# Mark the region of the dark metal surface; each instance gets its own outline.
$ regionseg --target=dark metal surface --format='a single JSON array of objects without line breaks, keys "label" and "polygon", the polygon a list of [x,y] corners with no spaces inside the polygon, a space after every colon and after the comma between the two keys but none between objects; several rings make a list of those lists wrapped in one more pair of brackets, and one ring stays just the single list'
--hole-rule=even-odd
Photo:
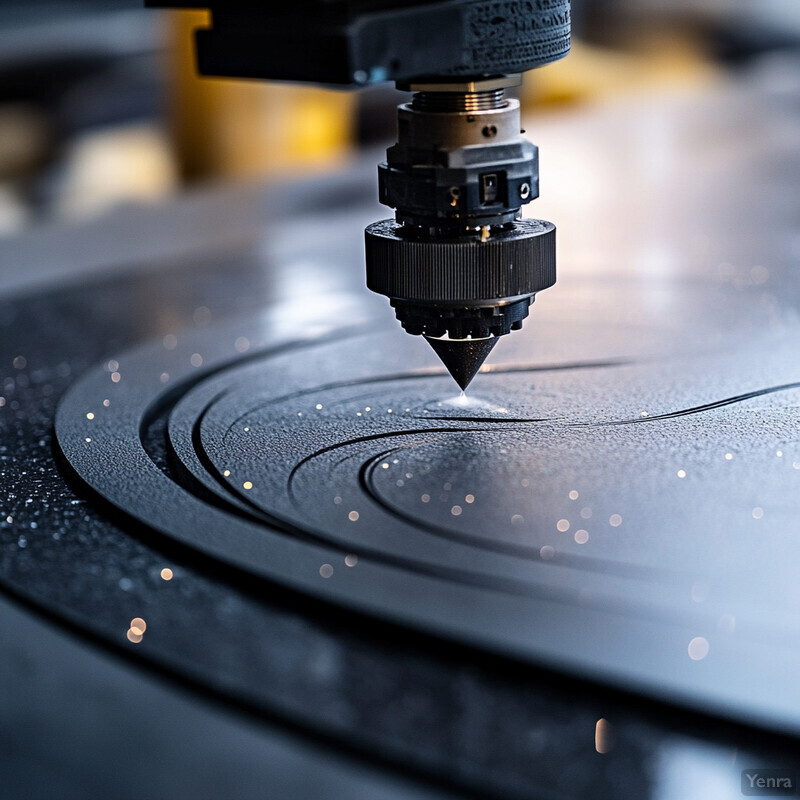
[{"label": "dark metal surface", "polygon": [[284,798],[342,797],[357,800],[446,800],[456,795],[422,787],[380,769],[354,762],[263,720],[256,721],[219,705],[199,701],[197,694],[98,651],[79,636],[33,616],[6,598],[0,598],[0,633],[4,642],[0,662],[2,733],[3,796],[12,800],[81,800],[98,797],[132,800],[167,797],[215,800],[224,796],[260,800],[266,796]]},{"label": "dark metal surface", "polygon": [[[791,500],[799,475],[778,451],[797,464],[794,357],[800,336],[730,354],[722,347],[707,355],[579,363],[525,364],[529,333],[507,342],[499,364],[473,384],[473,396],[462,404],[427,366],[427,351],[396,340],[396,331],[364,337],[324,331],[311,340],[287,341],[271,333],[268,320],[256,328],[244,322],[186,339],[172,354],[161,346],[119,356],[118,370],[97,369],[78,382],[60,405],[55,427],[59,446],[77,475],[107,500],[149,527],[223,561],[313,596],[500,653],[646,692],[653,696],[800,734],[795,675],[800,667],[800,635],[793,610],[800,601],[791,566],[799,556],[794,539],[783,535],[797,511]],[[176,461],[203,489],[165,478],[139,438],[168,404],[169,440]],[[260,339],[266,349],[238,359],[235,343]],[[756,535],[764,555],[752,552]]]},{"label": "dark metal surface", "polygon": [[[359,230],[376,215],[370,166],[361,177],[226,199],[239,233],[215,250],[164,243],[170,258],[159,257],[152,231],[180,228],[185,207],[131,212],[136,225],[112,240],[114,271],[102,277],[102,224],[3,245],[14,288],[0,303],[3,380],[0,432],[4,489],[0,519],[0,584],[7,595],[69,627],[73,646],[97,657],[97,645],[127,662],[113,691],[131,701],[116,706],[96,694],[91,725],[111,742],[122,707],[161,743],[179,734],[164,727],[154,701],[136,705],[143,668],[193,690],[211,736],[233,742],[247,713],[259,737],[282,736],[295,774],[318,757],[307,749],[298,757],[288,730],[415,780],[470,794],[516,797],[727,798],[738,795],[742,768],[794,766],[797,748],[796,619],[797,414],[800,107],[792,80],[782,92],[755,76],[740,86],[593,111],[580,118],[539,122],[536,139],[552,154],[551,182],[572,188],[540,211],[560,221],[563,274],[521,336],[501,342],[471,391],[474,408],[452,407],[447,379],[424,343],[395,331],[360,337],[355,329],[327,341],[330,319],[386,323],[381,302],[362,288]],[[86,758],[73,705],[36,710],[37,734],[21,738],[26,753],[41,747],[72,763]],[[51,430],[57,401],[69,389],[59,441],[92,482],[114,484],[145,525],[100,500],[55,463]],[[336,755],[338,779],[314,776],[297,796],[357,796],[355,763]],[[22,625],[2,659],[42,664],[41,635]],[[75,789],[122,786],[112,758],[68,779]],[[97,271],[53,289],[24,287],[71,259]],[[604,756],[595,751],[595,724],[603,717],[616,729],[616,746]],[[213,230],[220,198],[189,213],[197,231]],[[150,777],[184,763],[178,749],[164,747]],[[21,716],[27,706],[8,676],[8,707]],[[135,616],[148,622],[139,645],[125,637]],[[2,773],[20,777],[20,759],[7,749]],[[240,769],[258,776],[258,752],[249,748]],[[467,602],[438,604],[438,585]],[[671,190],[675,175],[692,176],[679,197]],[[101,454],[128,454],[133,443],[141,465]],[[608,204],[608,169],[621,187]],[[316,329],[297,331],[312,308]],[[192,508],[205,509],[199,524],[188,527]],[[148,263],[136,266],[135,252],[147,246]],[[45,684],[29,669],[33,696]]]}]

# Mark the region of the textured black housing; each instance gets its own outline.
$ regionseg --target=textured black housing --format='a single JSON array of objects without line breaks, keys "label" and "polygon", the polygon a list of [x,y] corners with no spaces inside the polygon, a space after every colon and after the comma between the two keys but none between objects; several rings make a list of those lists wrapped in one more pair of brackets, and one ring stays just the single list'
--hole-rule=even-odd
[{"label": "textured black housing", "polygon": [[433,76],[465,76],[521,72],[560,59],[568,53],[570,44],[570,0],[442,0],[433,3],[410,0],[299,0],[289,3],[200,0],[144,0],[148,7],[210,8],[214,26],[197,32],[198,64],[201,74],[299,81],[348,86]]},{"label": "textured black housing", "polygon": [[556,279],[555,258],[555,225],[546,221],[526,219],[514,222],[511,228],[494,232],[485,243],[477,236],[430,240],[414,238],[403,234],[404,228],[393,220],[376,222],[366,228],[365,236],[368,289],[389,297],[416,301],[477,303],[530,295],[554,285]]}]

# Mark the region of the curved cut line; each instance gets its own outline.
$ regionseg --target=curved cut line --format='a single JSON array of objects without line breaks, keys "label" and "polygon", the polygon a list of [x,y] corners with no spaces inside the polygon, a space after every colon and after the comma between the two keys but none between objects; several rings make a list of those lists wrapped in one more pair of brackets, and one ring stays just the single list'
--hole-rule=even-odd
[{"label": "curved cut line", "polygon": [[532,372],[566,371],[599,368],[608,368],[643,363],[639,360],[624,358],[606,359],[594,361],[583,361],[558,363],[547,365],[520,365],[500,367],[489,366],[480,370],[478,375],[509,374]]},{"label": "curved cut line", "polygon": [[[285,402],[309,395],[344,388],[413,380],[429,377],[451,377],[444,368],[430,367],[390,375],[333,382],[303,389],[284,395],[270,398],[259,404],[252,407],[231,422],[230,430],[247,416],[271,405]],[[525,365],[496,368],[492,367],[478,373],[482,375],[496,375],[592,369],[602,369],[629,365],[635,363],[632,359],[609,359],[600,361],[569,362],[549,365]],[[524,422],[538,420],[519,420]],[[268,358],[274,353],[267,353]],[[506,420],[512,422],[517,420]]]},{"label": "curved cut line", "polygon": [[[525,581],[514,578],[504,578],[461,569],[450,568],[411,558],[392,556],[382,551],[361,547],[358,551],[364,556],[386,564],[397,566],[448,581],[480,587],[509,594],[552,599],[557,597],[560,601],[572,605],[580,605],[581,601],[571,592],[552,587],[542,587],[539,583]],[[360,487],[383,511],[405,521],[404,516],[388,506],[365,485],[365,472],[389,456],[413,447],[418,442],[413,442],[403,446],[391,448],[371,456],[361,466],[358,473]],[[315,534],[306,529],[299,529],[300,533],[344,553],[352,552],[352,546],[342,546],[325,531]],[[580,570],[584,564],[593,561],[584,557],[577,559],[558,554],[556,558],[546,563]],[[387,436],[410,435],[418,433],[446,433],[485,432],[472,428],[462,429],[446,428],[403,432]],[[318,451],[317,455],[335,450],[348,445],[381,439],[384,434],[362,438],[331,446]],[[314,459],[312,454],[295,466],[287,480],[287,489],[291,498],[295,502],[291,485],[294,475],[301,465]],[[460,542],[458,535],[450,535],[451,540],[471,546],[482,544],[466,537]],[[426,526],[435,534],[439,530]],[[527,561],[538,560],[527,555]],[[412,520],[415,526],[419,525],[419,520]],[[444,530],[444,536],[452,533]],[[664,577],[659,572],[655,577]]]},{"label": "curved cut line", "polygon": [[403,436],[410,436],[428,433],[455,433],[480,432],[480,428],[466,428],[448,427],[446,428],[427,428],[385,432],[343,441],[326,447],[312,453],[305,457],[293,467],[287,479],[287,487],[291,490],[291,484],[297,472],[307,463],[323,454],[337,450],[344,447],[362,443]]},{"label": "curved cut line", "polygon": [[[264,513],[262,509],[247,498],[241,497],[219,471],[210,456],[204,448],[202,440],[201,429],[207,415],[217,402],[228,393],[224,390],[207,403],[191,427],[191,441],[193,450],[200,464],[206,472],[222,490],[226,498],[231,497],[237,501],[241,506],[234,505],[230,500],[223,499],[227,510],[235,510],[255,521],[272,525],[278,528],[277,521]],[[168,446],[176,452],[170,437],[168,436]]]},{"label": "curved cut line", "polygon": [[428,419],[436,421],[449,421],[460,422],[483,423],[521,423],[521,424],[559,421],[563,418],[504,418],[490,417],[442,416],[427,416],[416,418],[421,419]]},{"label": "curved cut line", "polygon": [[[139,438],[143,442],[146,429],[159,416],[166,411],[170,413],[180,400],[197,386],[229,370],[237,368],[243,364],[301,349],[308,348],[319,344],[319,338],[293,339],[281,345],[249,353],[226,357],[212,367],[208,367],[197,373],[192,373],[179,380],[156,396],[143,412],[138,428]],[[337,331],[332,331],[327,335],[326,343],[343,340],[352,337],[353,329],[348,327]],[[227,391],[232,391],[234,387],[228,387]]]},{"label": "curved cut line", "polygon": [[598,423],[572,423],[571,427],[608,426],[638,424],[671,419],[701,413],[767,395],[796,389],[800,389],[800,382],[794,382],[753,391],[698,406],[653,416]]},{"label": "curved cut line", "polygon": [[[359,551],[362,557],[373,559],[377,562],[456,583],[467,584],[502,592],[537,597],[551,598],[555,595],[551,589],[543,590],[536,585],[510,579],[496,578],[466,571],[438,567],[416,559],[391,556],[379,550],[361,547]],[[308,541],[334,550],[342,555],[352,552],[352,546],[341,544],[326,531],[317,531],[310,527],[300,526],[284,518],[267,513],[259,506],[248,499],[242,497],[224,481],[203,449],[200,442],[196,456],[220,486],[253,511],[242,509],[221,498],[227,511],[242,516],[260,524],[264,524],[284,533],[300,537]],[[287,492],[294,503],[294,499],[291,485],[292,477],[301,464],[297,464],[287,480]],[[379,460],[402,448],[392,448],[377,456]],[[317,454],[334,450],[345,444],[323,449]],[[355,442],[382,438],[379,436],[365,437]],[[561,601],[572,602],[573,598],[566,594]],[[193,447],[195,443],[194,432],[200,420],[193,426]],[[448,428],[440,430],[449,432],[457,429]],[[471,431],[477,429],[463,429],[462,431]],[[306,462],[314,456],[308,456]]]},{"label": "curved cut line", "polygon": [[[295,474],[300,468],[304,464],[308,463],[314,459],[316,455],[311,455],[306,457],[302,462],[297,464],[292,470],[287,480],[287,492],[292,503],[301,510],[300,503],[294,492],[293,485]],[[386,459],[391,455],[406,448],[401,446],[382,451],[377,454],[369,457],[370,459],[380,461]],[[332,472],[347,462],[357,458],[359,454],[357,453],[353,455],[341,455],[336,461],[330,471]],[[347,442],[341,445],[337,445],[327,448],[319,453],[332,452],[341,447],[347,447]],[[363,465],[358,470],[360,484],[360,476],[363,469]]]},{"label": "curved cut line", "polygon": [[[539,554],[539,548],[508,542],[495,542],[467,533],[463,534],[443,526],[432,524],[400,509],[384,500],[381,494],[377,490],[374,478],[378,464],[390,455],[409,449],[414,443],[385,451],[378,455],[370,457],[362,466],[359,472],[359,480],[364,492],[386,512],[404,522],[429,533],[461,544],[486,550],[532,562],[544,561]],[[572,553],[557,552],[556,557],[546,562],[551,565],[596,572],[602,572],[628,578],[666,580],[671,584],[677,575],[669,570],[640,566],[631,566],[608,560],[589,557]]]},{"label": "curved cut line", "polygon": [[[220,475],[204,448],[199,435],[201,425],[213,406],[235,390],[230,385],[206,403],[191,428],[191,444],[200,465],[211,477],[219,491],[212,492],[223,510],[251,521],[344,553],[352,549],[331,538],[328,532],[296,524],[287,519],[269,514],[249,498],[243,496]],[[362,548],[363,555],[378,562],[422,573],[453,582],[470,584],[501,592],[551,598],[561,592],[524,581],[486,576],[473,572],[436,567],[416,559],[398,558],[370,548]],[[294,466],[287,480],[287,489],[292,497],[292,482],[303,465],[326,452],[361,443],[396,437],[443,434],[486,433],[485,429],[477,427],[486,423],[517,424],[556,421],[544,418],[426,417],[432,421],[466,423],[469,427],[456,425],[385,432],[337,443],[313,453]],[[444,369],[431,368],[365,380],[343,381],[305,389],[269,400],[246,413],[277,403],[325,390],[411,380],[429,377],[448,377]],[[215,369],[173,388],[167,403],[162,396],[158,408],[159,414],[172,407],[198,384],[246,361],[272,356],[275,350],[229,361]],[[559,371],[613,367],[630,363],[622,359],[534,366],[530,365],[486,370],[485,374],[497,374]],[[573,569],[603,569],[616,573],[615,564],[561,553],[550,563]],[[403,520],[403,515],[384,502],[374,491],[367,489],[367,494],[385,512]],[[508,546],[509,555],[524,555],[527,560],[537,560],[523,547],[517,549],[513,544]],[[359,482],[365,466],[405,447],[391,449],[371,458],[359,471]],[[430,532],[458,539],[458,534],[428,525]],[[487,544],[466,535],[462,544],[481,547]],[[177,483],[198,497],[196,491],[179,479]],[[576,599],[567,593],[560,599],[570,604]],[[147,410],[151,419],[154,415],[154,406]],[[313,343],[299,342],[294,345],[302,347]],[[415,526],[420,524],[419,520],[408,518]],[[502,554],[505,547],[501,544],[498,549]]]}]

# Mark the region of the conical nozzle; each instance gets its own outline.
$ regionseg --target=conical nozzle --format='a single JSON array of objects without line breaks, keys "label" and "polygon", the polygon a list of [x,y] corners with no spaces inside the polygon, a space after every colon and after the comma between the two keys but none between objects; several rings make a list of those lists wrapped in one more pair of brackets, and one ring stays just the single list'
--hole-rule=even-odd
[{"label": "conical nozzle", "polygon": [[465,390],[472,380],[497,342],[497,337],[493,336],[480,339],[463,339],[435,338],[426,336],[425,338],[461,389]]}]

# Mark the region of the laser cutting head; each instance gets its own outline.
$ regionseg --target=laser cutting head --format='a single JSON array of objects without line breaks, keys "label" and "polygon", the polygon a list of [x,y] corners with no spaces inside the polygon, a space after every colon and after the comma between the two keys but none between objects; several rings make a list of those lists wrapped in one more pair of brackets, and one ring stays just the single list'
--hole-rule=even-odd
[{"label": "laser cutting head", "polygon": [[521,207],[538,196],[538,149],[521,135],[519,102],[505,97],[505,88],[519,83],[519,76],[498,76],[460,81],[429,81],[400,86],[415,92],[412,101],[398,108],[398,142],[387,151],[387,161],[379,166],[380,201],[396,209],[395,219],[374,223],[365,230],[367,287],[390,298],[399,322],[408,333],[425,337],[461,388],[465,389],[500,337],[520,328],[538,291],[555,284],[555,228],[551,223],[521,218]]},{"label": "laser cutting head", "polygon": [[367,285],[389,298],[405,331],[426,337],[460,386],[465,388],[498,338],[520,327],[537,292],[555,282],[555,228],[549,223],[521,219],[521,207],[538,195],[538,150],[520,134],[519,103],[505,96],[506,89],[518,82],[518,74],[563,58],[570,50],[571,0],[296,0],[289,4],[252,0],[143,0],[149,7],[208,7],[212,26],[196,31],[198,66],[202,74],[297,81],[354,87],[392,80],[414,94],[411,102],[398,108],[398,144],[390,148],[379,172],[380,201],[396,209],[395,219],[376,223],[366,230]]}]

